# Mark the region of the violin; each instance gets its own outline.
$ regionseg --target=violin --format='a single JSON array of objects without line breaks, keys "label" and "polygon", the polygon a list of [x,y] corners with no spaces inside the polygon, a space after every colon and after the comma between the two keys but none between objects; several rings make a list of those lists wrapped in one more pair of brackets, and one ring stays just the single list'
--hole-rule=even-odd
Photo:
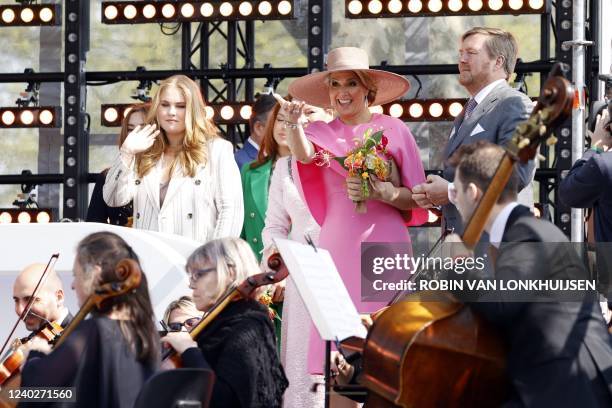
[{"label": "violin", "polygon": [[[142,272],[137,262],[131,259],[123,259],[117,263],[113,271],[101,275],[101,282],[107,282],[98,287],[88,297],[74,318],[67,327],[63,328],[53,323],[39,332],[36,336],[48,336],[53,349],[61,345],[68,336],[93,309],[103,309],[110,299],[133,291],[140,285],[142,278]],[[2,386],[0,390],[0,408],[13,407],[19,402],[8,398],[8,390],[20,388],[21,377],[18,371],[23,360],[22,344],[9,358],[14,355],[13,359],[3,361],[3,367],[10,368],[16,367],[7,378],[1,382]]]},{"label": "violin", "polygon": [[[437,302],[420,300],[419,293],[406,296],[405,301],[394,304],[380,314],[371,328],[363,347],[363,367],[360,383],[368,389],[367,408],[427,406],[500,406],[506,396],[508,381],[505,375],[506,355],[505,348],[495,329],[467,307],[450,296]],[[510,177],[515,163],[531,160],[536,156],[540,142],[546,139],[548,144],[554,144],[556,140],[551,134],[552,130],[570,115],[574,96],[573,88],[561,74],[562,67],[556,65],[544,85],[537,104],[528,120],[518,126],[494,176],[467,225],[462,238],[467,248],[474,248],[480,239],[484,226]]]},{"label": "violin", "polygon": [[[189,332],[191,338],[196,340],[202,332],[231,302],[239,300],[252,298],[257,288],[279,282],[285,279],[289,274],[286,266],[280,254],[276,253],[268,257],[267,265],[270,269],[270,271],[257,274],[249,277],[240,284],[230,286],[226,292],[221,297],[202,318],[198,324],[192,328]],[[162,356],[162,367],[168,369],[177,368],[181,367],[182,363],[180,357],[172,347],[166,351]]]}]

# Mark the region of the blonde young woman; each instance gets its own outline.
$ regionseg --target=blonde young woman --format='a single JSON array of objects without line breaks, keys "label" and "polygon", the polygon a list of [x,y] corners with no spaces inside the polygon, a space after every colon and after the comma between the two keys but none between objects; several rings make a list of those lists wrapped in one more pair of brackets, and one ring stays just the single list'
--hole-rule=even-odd
[{"label": "blonde young woman", "polygon": [[221,237],[239,236],[243,220],[242,192],[239,172],[233,157],[232,144],[221,138],[215,124],[205,117],[205,104],[197,84],[186,76],[176,75],[163,81],[151,104],[151,108],[147,116],[147,125],[135,128],[128,136],[120,148],[120,152],[107,175],[103,193],[105,202],[111,206],[122,206],[134,199],[134,227],[180,235],[202,242]]}]

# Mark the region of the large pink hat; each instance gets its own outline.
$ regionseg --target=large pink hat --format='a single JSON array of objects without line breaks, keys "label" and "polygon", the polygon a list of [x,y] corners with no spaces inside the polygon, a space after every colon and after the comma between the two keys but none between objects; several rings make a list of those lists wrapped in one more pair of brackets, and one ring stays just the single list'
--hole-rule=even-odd
[{"label": "large pink hat", "polygon": [[355,47],[340,47],[329,51],[327,58],[326,71],[309,74],[295,80],[289,85],[289,93],[294,97],[312,105],[327,108],[331,107],[326,77],[332,72],[345,71],[363,71],[374,81],[378,88],[375,99],[371,105],[381,105],[392,101],[402,96],[408,91],[410,84],[408,80],[401,76],[393,73],[369,68],[368,54],[363,50]]}]

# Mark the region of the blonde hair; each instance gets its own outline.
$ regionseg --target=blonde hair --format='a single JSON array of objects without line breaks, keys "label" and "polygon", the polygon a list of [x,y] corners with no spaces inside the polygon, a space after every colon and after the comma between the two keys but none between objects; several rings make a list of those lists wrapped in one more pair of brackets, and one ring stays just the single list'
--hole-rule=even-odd
[{"label": "blonde hair", "polygon": [[259,266],[251,247],[243,240],[239,238],[229,237],[225,238],[212,240],[195,250],[189,257],[187,261],[187,267],[196,267],[205,263],[210,263],[216,266],[215,270],[208,273],[217,273],[217,278],[216,296],[217,300],[234,283],[238,284],[245,280],[250,276],[254,275],[260,272]]},{"label": "blonde hair", "polygon": [[198,317],[203,314],[197,309],[193,300],[190,296],[183,296],[178,299],[171,302],[167,307],[165,311],[163,316],[163,320],[166,324],[170,324],[170,317],[173,311],[178,309],[183,311],[194,316],[194,317]]},{"label": "blonde hair", "polygon": [[517,59],[518,49],[517,41],[511,33],[501,29],[485,27],[474,27],[463,34],[461,38],[463,41],[470,36],[475,34],[479,34],[487,36],[485,43],[485,48],[489,57],[494,59],[500,56],[504,59],[504,63],[503,67],[506,74],[506,79],[509,79],[511,75],[514,71]]},{"label": "blonde hair", "polygon": [[[366,71],[353,70],[349,71],[354,74],[357,78],[360,84],[367,89],[367,100],[370,105],[373,103],[377,95],[378,87],[376,83]],[[335,72],[331,72],[326,78],[326,82],[328,86],[330,85],[331,75]]]},{"label": "blonde hair", "polygon": [[138,155],[136,159],[136,169],[138,177],[143,177],[157,164],[169,142],[157,119],[157,114],[160,103],[161,96],[164,90],[170,87],[176,87],[182,94],[185,99],[186,106],[185,123],[185,134],[183,139],[182,150],[178,153],[175,163],[181,166],[184,175],[194,177],[198,165],[206,165],[208,158],[208,143],[214,139],[220,137],[218,129],[211,119],[206,118],[205,109],[206,105],[203,99],[198,85],[185,75],[174,75],[162,81],[158,90],[151,103],[146,119],[146,123],[155,124],[160,128],[162,137],[157,138],[151,147],[146,151]]}]

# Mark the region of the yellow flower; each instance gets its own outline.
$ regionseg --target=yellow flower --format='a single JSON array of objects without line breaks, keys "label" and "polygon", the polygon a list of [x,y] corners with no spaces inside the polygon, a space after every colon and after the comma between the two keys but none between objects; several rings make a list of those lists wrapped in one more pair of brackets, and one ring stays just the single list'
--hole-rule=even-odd
[{"label": "yellow flower", "polygon": [[369,175],[367,172],[363,172],[361,175],[364,180],[367,179],[368,179]]}]

